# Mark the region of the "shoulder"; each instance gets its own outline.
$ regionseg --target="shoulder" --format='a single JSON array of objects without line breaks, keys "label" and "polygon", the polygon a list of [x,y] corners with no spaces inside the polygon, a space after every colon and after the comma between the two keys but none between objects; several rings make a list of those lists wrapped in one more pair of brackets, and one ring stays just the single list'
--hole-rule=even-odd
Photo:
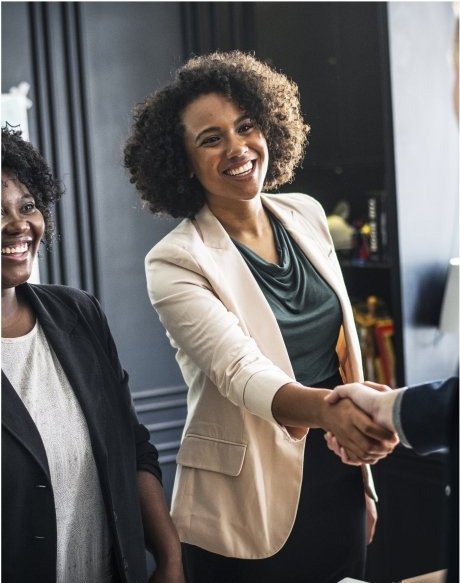
[{"label": "shoulder", "polygon": [[100,317],[101,308],[98,301],[94,296],[87,292],[70,286],[51,284],[31,284],[29,287],[31,291],[50,312],[54,312],[59,311],[64,312],[68,311],[77,312],[89,316]]},{"label": "shoulder", "polygon": [[324,236],[329,239],[329,231],[326,214],[320,202],[311,196],[300,193],[284,193],[273,195],[263,195],[264,204],[282,219],[286,226],[297,226],[301,228],[306,228],[311,232],[315,232],[320,236]]},{"label": "shoulder", "polygon": [[185,219],[155,245],[146,255],[145,262],[146,267],[158,261],[180,265],[190,268],[190,265],[196,263],[196,257],[200,255],[200,250],[203,251],[203,242],[191,219]]},{"label": "shoulder", "polygon": [[50,301],[59,301],[75,305],[75,303],[85,305],[92,303],[96,299],[92,295],[85,291],[70,286],[53,284],[30,284],[30,288],[42,299],[47,299]]},{"label": "shoulder", "polygon": [[282,207],[295,213],[304,214],[308,216],[315,215],[313,216],[323,217],[325,216],[324,209],[318,200],[308,194],[300,193],[281,193],[279,194],[265,194],[262,196],[272,204],[272,205]]}]

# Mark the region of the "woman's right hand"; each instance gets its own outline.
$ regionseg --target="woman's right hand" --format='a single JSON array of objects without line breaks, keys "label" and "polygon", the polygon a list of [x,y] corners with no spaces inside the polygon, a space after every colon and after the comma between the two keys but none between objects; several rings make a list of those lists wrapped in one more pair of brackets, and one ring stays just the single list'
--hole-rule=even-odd
[{"label": "woman's right hand", "polygon": [[378,424],[370,417],[360,409],[349,399],[342,399],[324,411],[323,429],[333,434],[340,445],[346,450],[349,462],[353,460],[354,464],[363,463],[373,464],[390,454],[399,441],[396,434]]}]

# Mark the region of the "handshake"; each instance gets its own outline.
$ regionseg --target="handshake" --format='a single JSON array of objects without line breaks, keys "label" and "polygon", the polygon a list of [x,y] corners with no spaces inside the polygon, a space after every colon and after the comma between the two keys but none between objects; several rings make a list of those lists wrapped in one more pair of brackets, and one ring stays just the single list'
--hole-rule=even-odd
[{"label": "handshake", "polygon": [[[360,465],[364,463],[373,464],[390,454],[399,441],[395,431],[394,415],[395,403],[399,395],[404,389],[391,390],[388,386],[370,382],[355,382],[338,386],[325,397],[325,401],[332,407],[336,406],[344,400],[349,400],[349,405],[355,405],[350,410],[350,418],[355,419],[355,439],[351,442],[343,443],[333,430],[326,430],[325,437],[328,448],[341,458],[342,462],[351,465]],[[355,415],[356,406],[364,414],[360,417]]]}]

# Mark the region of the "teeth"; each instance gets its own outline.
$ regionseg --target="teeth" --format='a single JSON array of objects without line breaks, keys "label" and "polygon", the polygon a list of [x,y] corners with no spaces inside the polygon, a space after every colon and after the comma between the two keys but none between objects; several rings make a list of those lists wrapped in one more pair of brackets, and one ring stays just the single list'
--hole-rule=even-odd
[{"label": "teeth", "polygon": [[4,254],[13,254],[15,253],[20,254],[26,252],[28,248],[28,244],[27,243],[23,243],[23,244],[18,245],[15,247],[4,247],[1,249],[1,253]]},{"label": "teeth", "polygon": [[226,173],[232,176],[236,176],[242,174],[251,170],[253,165],[251,161],[248,162],[242,166],[234,169],[229,169]]}]

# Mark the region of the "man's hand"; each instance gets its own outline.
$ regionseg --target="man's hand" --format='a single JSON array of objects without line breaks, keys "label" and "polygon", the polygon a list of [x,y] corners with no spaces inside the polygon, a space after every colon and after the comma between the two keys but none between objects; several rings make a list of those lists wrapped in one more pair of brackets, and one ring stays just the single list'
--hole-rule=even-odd
[{"label": "man's hand", "polygon": [[394,431],[395,429],[392,418],[393,405],[399,390],[392,390],[388,386],[372,382],[358,383],[356,382],[338,386],[324,399],[331,404],[339,402],[340,399],[349,398],[362,410],[368,414],[378,423],[390,431]]},{"label": "man's hand", "polygon": [[[377,424],[391,432],[395,432],[392,418],[393,404],[399,390],[392,390],[388,386],[366,381],[365,383],[350,383],[346,385],[341,385],[336,388],[324,399],[330,404],[335,406],[340,403],[342,399],[351,399],[355,405],[368,414]],[[341,458],[342,462],[351,465],[361,465],[364,459],[351,449],[332,431],[328,431],[325,436],[328,447]],[[396,434],[392,433],[392,440],[385,440],[388,448],[384,455],[374,459],[374,461],[367,461],[367,463],[374,463],[383,457],[391,453],[399,441]]]},{"label": "man's hand", "polygon": [[[393,450],[397,442],[395,434],[374,421],[369,415],[363,411],[348,398],[339,398],[335,404],[331,405],[325,414],[322,426],[326,431],[335,436],[337,441],[347,454],[347,459],[358,465],[364,463],[374,464]],[[330,404],[329,400],[335,391],[334,389],[325,400]]]}]

